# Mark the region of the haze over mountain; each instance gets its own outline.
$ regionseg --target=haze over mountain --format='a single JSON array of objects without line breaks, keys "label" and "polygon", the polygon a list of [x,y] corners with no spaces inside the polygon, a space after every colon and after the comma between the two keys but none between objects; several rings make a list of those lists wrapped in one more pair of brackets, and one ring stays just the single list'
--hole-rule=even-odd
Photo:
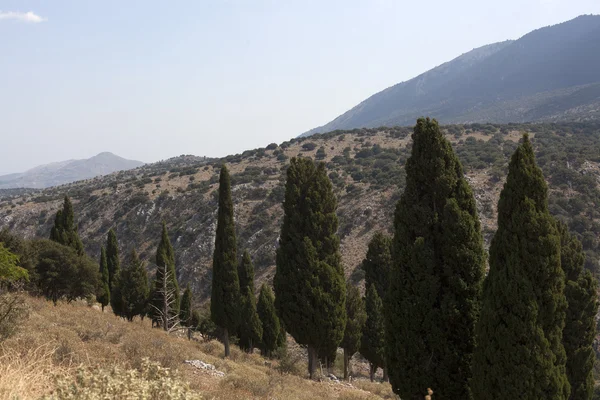
[{"label": "haze over mountain", "polygon": [[108,174],[119,171],[132,169],[143,165],[145,163],[138,161],[125,159],[109,152],[103,152],[88,159],[70,160],[41,165],[22,173],[16,173],[0,176],[0,189],[19,188],[44,188],[55,186]]},{"label": "haze over mountain", "polygon": [[477,48],[408,81],[397,84],[374,95],[327,124],[307,132],[303,136],[340,129],[401,125],[412,125],[418,116],[428,115],[433,116],[443,123],[476,123],[487,122],[498,123],[544,121],[583,121],[600,119],[600,15],[585,15],[560,24],[535,30],[517,40],[496,43]]}]

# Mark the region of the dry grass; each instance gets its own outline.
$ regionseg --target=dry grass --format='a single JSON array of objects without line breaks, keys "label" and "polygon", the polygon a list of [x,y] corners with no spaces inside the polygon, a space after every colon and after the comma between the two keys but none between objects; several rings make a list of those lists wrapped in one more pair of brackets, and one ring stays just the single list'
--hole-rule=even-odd
[{"label": "dry grass", "polygon": [[[140,369],[145,358],[177,371],[178,376],[205,399],[288,399],[292,400],[345,399],[372,399],[389,398],[389,384],[372,384],[354,382],[356,388],[328,382],[314,382],[297,375],[280,373],[277,362],[266,362],[259,354],[247,354],[233,346],[230,359],[223,359],[223,346],[217,341],[201,342],[170,336],[157,329],[151,329],[149,321],[135,321],[130,323],[116,317],[108,311],[102,312],[98,309],[82,303],[52,305],[44,300],[35,298],[26,298],[31,311],[29,318],[23,323],[16,335],[4,342],[0,348],[0,399],[36,399],[50,394],[56,389],[54,376],[60,377],[63,381],[76,378],[80,366],[88,368],[103,368]],[[224,378],[182,363],[190,359],[198,359],[214,365],[220,371],[226,373]],[[301,360],[297,369],[303,373],[305,369]]]}]

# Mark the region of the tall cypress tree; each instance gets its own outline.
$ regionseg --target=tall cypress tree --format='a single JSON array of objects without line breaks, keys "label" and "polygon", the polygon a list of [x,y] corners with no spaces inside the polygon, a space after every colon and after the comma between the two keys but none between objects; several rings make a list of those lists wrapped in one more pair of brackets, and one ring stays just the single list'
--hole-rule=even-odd
[{"label": "tall cypress tree", "polygon": [[165,221],[163,221],[160,241],[157,247],[155,262],[156,262],[156,269],[155,276],[150,295],[150,301],[148,309],[148,314],[151,319],[165,330],[170,330],[174,325],[179,316],[180,306],[180,290],[176,276],[175,259],[174,250],[170,241]]},{"label": "tall cypress tree", "polygon": [[565,277],[561,266],[560,253],[560,238],[555,221],[549,214],[547,202],[547,186],[541,171],[536,164],[533,149],[526,134],[510,160],[508,177],[500,196],[498,207],[498,228],[490,245],[490,269],[484,285],[481,317],[477,327],[477,348],[474,355],[472,389],[475,399],[568,399],[569,387],[565,369],[566,358],[562,338],[567,304],[564,293]]},{"label": "tall cypress tree", "polygon": [[227,168],[224,164],[220,170],[219,193],[219,202],[213,261],[213,267],[211,301],[211,318],[223,331],[223,339],[225,350],[225,357],[229,356],[230,352],[229,343],[229,334],[236,331],[240,321],[240,290],[237,266],[237,258],[236,239],[231,192],[230,177]]},{"label": "tall cypress tree", "polygon": [[377,292],[376,286],[372,284],[367,290],[365,301],[365,308],[367,317],[363,329],[361,340],[360,353],[370,362],[370,378],[372,382],[375,373],[378,367],[384,368],[385,364],[385,334],[383,308],[383,303]]},{"label": "tall cypress tree", "polygon": [[276,258],[276,273],[274,279],[274,284],[276,295],[276,308],[287,329],[297,342],[308,347],[309,361],[308,365],[309,373],[312,379],[317,363],[317,356],[328,355],[336,350],[343,337],[345,325],[345,281],[339,253],[338,220],[336,214],[337,202],[323,163],[316,165],[312,160],[303,158],[292,158],[287,173],[284,207],[284,216]]},{"label": "tall cypress tree", "polygon": [[192,314],[192,296],[191,289],[188,283],[182,297],[180,306],[179,315],[179,319],[182,326],[187,327],[187,331],[188,339],[191,339],[193,327]]},{"label": "tall cypress tree", "polygon": [[366,256],[362,263],[362,267],[365,272],[365,287],[369,288],[371,284],[375,284],[379,297],[384,299],[389,285],[390,273],[392,265],[391,246],[392,248],[392,238],[380,232],[376,232],[369,243]]},{"label": "tall cypress tree", "polygon": [[570,234],[566,225],[559,222],[559,231],[561,238],[561,264],[566,278],[565,293],[568,306],[566,311],[565,326],[563,332],[563,342],[567,358],[566,369],[567,376],[571,387],[570,400],[588,400],[592,399],[594,384],[593,370],[595,355],[592,345],[596,335],[596,324],[595,317],[598,311],[597,281],[589,271],[583,269],[585,258],[581,243],[576,237]]},{"label": "tall cypress tree", "polygon": [[479,313],[479,305],[485,266],[485,255],[474,195],[464,176],[461,164],[439,128],[437,121],[420,117],[414,129],[411,155],[406,164],[406,187],[396,207],[394,227],[393,264],[385,305],[386,325],[386,358],[393,390],[404,399],[423,398],[430,386],[439,398],[471,399],[468,382],[471,376],[471,364],[474,345],[474,329]]},{"label": "tall cypress tree", "polygon": [[119,282],[120,288],[119,293],[121,297],[122,314],[128,321],[132,321],[135,316],[142,315],[146,310],[149,289],[147,272],[142,261],[139,258],[135,250],[132,250],[131,256],[125,268],[120,271]]},{"label": "tall cypress tree", "polygon": [[104,246],[101,247],[100,268],[100,279],[97,297],[97,301],[101,304],[102,310],[110,303],[110,298],[109,277],[106,252]]},{"label": "tall cypress tree", "polygon": [[362,299],[358,288],[348,282],[346,290],[347,297],[346,300],[346,323],[343,340],[340,344],[344,351],[344,379],[349,379],[350,361],[352,357],[360,348],[362,333],[367,317],[364,303]]},{"label": "tall cypress tree", "polygon": [[238,269],[238,273],[240,290],[241,291],[247,288],[254,294],[254,267],[251,260],[250,256],[247,250],[245,250],[242,256],[242,261],[239,265]]},{"label": "tall cypress tree", "polygon": [[118,243],[115,231],[110,229],[107,236],[106,252],[107,266],[109,277],[110,302],[113,312],[117,315],[121,316],[122,314],[121,294],[118,285],[120,270],[120,263]]},{"label": "tall cypress tree", "polygon": [[252,352],[254,344],[258,344],[262,338],[262,327],[261,322],[257,313],[256,302],[254,291],[254,268],[249,254],[246,249],[243,254],[242,261],[239,266],[238,272],[242,305],[242,317],[239,329],[239,343],[241,348],[249,352]]},{"label": "tall cypress tree", "polygon": [[106,252],[108,273],[109,273],[109,288],[112,292],[114,284],[113,283],[115,279],[119,272],[120,264],[118,242],[116,234],[114,230],[110,229],[107,236]]},{"label": "tall cypress tree", "polygon": [[59,210],[56,215],[54,225],[51,230],[50,239],[63,245],[71,247],[76,251],[79,256],[84,255],[84,250],[83,245],[77,231],[77,228],[74,222],[74,213],[72,204],[69,197],[65,196],[62,210]]},{"label": "tall cypress tree", "polygon": [[261,322],[262,330],[261,351],[263,356],[270,357],[277,348],[281,329],[280,322],[275,309],[275,298],[271,289],[266,284],[262,284],[257,307],[257,312]]},{"label": "tall cypress tree", "polygon": [[190,321],[192,312],[192,297],[191,290],[189,284],[185,288],[183,295],[181,299],[179,314],[179,318],[180,322],[183,326],[189,326]]}]

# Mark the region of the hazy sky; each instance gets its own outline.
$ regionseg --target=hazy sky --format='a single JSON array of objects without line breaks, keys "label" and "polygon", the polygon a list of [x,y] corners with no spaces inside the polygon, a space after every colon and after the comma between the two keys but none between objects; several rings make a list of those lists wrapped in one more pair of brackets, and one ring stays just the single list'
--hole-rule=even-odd
[{"label": "hazy sky", "polygon": [[448,0],[297,0],[119,1],[0,0],[0,174],[22,171],[39,164],[74,158],[86,158],[106,150],[128,158],[149,162],[184,154],[222,156],[288,139],[326,122],[382,89],[415,76],[476,47],[498,41],[517,38],[534,29],[571,19],[582,14],[600,14],[600,0],[506,0],[502,1]]}]

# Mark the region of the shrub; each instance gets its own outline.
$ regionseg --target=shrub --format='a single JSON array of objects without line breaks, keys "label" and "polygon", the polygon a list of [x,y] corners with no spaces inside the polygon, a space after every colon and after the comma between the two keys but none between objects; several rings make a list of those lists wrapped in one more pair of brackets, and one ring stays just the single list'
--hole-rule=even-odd
[{"label": "shrub", "polygon": [[48,400],[98,400],[110,398],[121,399],[131,399],[136,398],[154,400],[190,400],[202,398],[199,394],[191,391],[187,385],[180,380],[168,368],[162,368],[159,363],[150,362],[147,358],[142,361],[141,371],[133,370],[127,370],[117,367],[109,369],[80,368],[75,379],[63,378],[58,378],[56,383],[57,387],[54,394],[44,398]]},{"label": "shrub", "polygon": [[313,142],[307,142],[302,145],[302,149],[305,151],[311,151],[315,149],[317,145]]}]

